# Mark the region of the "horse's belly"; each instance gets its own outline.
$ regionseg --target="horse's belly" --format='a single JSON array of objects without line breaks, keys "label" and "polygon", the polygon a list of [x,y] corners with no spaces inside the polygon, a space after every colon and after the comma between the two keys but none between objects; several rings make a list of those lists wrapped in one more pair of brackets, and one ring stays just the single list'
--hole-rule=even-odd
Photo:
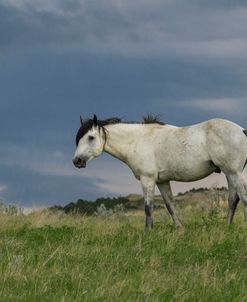
[{"label": "horse's belly", "polygon": [[199,180],[208,176],[214,172],[215,171],[215,167],[211,162],[207,162],[199,165],[195,165],[191,167],[184,166],[176,167],[172,168],[174,169],[166,169],[159,171],[158,176],[158,182],[168,181],[170,180],[186,182],[194,181]]}]

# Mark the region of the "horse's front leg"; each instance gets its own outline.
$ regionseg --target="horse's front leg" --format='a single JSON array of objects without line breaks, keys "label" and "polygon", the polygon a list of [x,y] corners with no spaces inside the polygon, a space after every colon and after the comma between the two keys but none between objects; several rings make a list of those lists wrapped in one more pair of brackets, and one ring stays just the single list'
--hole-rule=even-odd
[{"label": "horse's front leg", "polygon": [[166,207],[173,221],[176,226],[182,227],[182,223],[181,222],[177,216],[172,202],[173,198],[171,189],[170,182],[166,182],[166,183],[157,184],[163,199]]},{"label": "horse's front leg", "polygon": [[149,177],[143,176],[142,178],[141,176],[141,181],[144,197],[144,202],[146,218],[146,222],[145,229],[148,230],[152,228],[153,228],[153,217],[152,219],[153,207],[154,194],[155,186],[155,181],[154,179]]}]

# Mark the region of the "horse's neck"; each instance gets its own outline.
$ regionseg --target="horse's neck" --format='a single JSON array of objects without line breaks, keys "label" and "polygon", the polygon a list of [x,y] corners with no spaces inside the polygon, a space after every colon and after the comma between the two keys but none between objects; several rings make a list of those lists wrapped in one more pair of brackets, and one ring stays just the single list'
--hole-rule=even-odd
[{"label": "horse's neck", "polygon": [[109,125],[105,127],[107,131],[107,138],[106,143],[104,149],[104,151],[121,160],[125,162],[127,162],[128,156],[130,152],[131,147],[136,140],[142,135],[144,129],[142,129],[141,125],[135,124],[116,124],[112,125]]}]

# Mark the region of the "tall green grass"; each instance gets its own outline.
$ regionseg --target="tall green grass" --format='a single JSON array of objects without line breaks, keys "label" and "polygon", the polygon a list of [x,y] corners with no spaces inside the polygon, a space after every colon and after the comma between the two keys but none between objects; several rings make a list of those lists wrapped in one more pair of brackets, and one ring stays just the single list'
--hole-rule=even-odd
[{"label": "tall green grass", "polygon": [[155,228],[147,234],[143,231],[144,221],[144,216],[135,214],[121,215],[114,215],[106,218],[100,217],[85,217],[68,215],[46,211],[31,214],[27,216],[18,215],[0,214],[0,301],[186,301],[247,301],[247,229],[239,210],[233,226],[226,226],[225,210],[209,212],[199,210],[179,209],[179,214],[185,225],[185,229],[181,230],[174,228],[166,214],[161,211],[155,213]]}]

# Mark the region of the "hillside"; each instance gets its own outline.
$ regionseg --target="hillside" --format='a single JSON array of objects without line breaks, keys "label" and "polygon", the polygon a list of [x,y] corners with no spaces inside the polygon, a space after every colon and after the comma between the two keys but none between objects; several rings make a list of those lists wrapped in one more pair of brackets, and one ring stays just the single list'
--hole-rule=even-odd
[{"label": "hillside", "polygon": [[[205,188],[200,188],[198,189],[193,189],[184,193],[181,193],[174,197],[174,204],[177,206],[186,206],[190,205],[203,206],[203,204],[206,206],[213,201],[218,202],[222,207],[227,199],[228,193],[227,188],[213,188],[209,189]],[[126,197],[128,199],[128,203],[131,207],[141,209],[143,208],[143,199],[141,195],[135,194],[131,194]],[[162,198],[159,194],[155,196],[154,204],[156,208],[164,207],[164,203]]]},{"label": "hillside", "polygon": [[[125,211],[130,211],[143,210],[143,196],[136,194],[131,194],[125,197],[107,198],[99,198],[94,201],[91,201],[80,199],[76,202],[72,202],[64,206],[55,206],[51,208],[61,210],[67,213],[81,213],[89,215],[93,215],[102,204],[106,210],[110,210],[118,209],[118,206],[121,205],[121,209]],[[208,208],[214,206],[225,206],[227,198],[228,193],[225,188],[214,188],[210,189],[202,188],[197,189],[193,189],[189,191],[182,194],[181,193],[174,197],[174,203],[176,207],[193,206],[193,207]],[[157,194],[154,201],[154,208],[157,209],[164,208],[164,203],[161,196]]]}]

